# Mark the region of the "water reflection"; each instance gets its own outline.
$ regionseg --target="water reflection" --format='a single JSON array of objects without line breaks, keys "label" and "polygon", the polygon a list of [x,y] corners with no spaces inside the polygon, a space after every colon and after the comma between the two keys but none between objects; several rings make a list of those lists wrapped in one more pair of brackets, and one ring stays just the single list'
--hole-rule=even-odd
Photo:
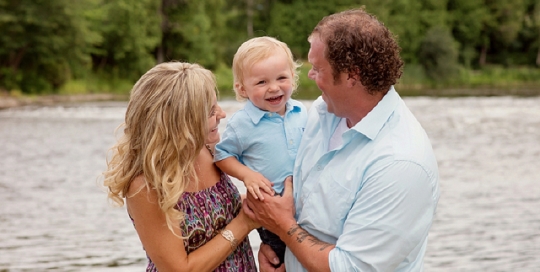
[{"label": "water reflection", "polygon": [[[105,152],[115,141],[113,131],[122,121],[126,104],[118,102],[69,104],[52,107],[29,107],[0,111],[0,244],[0,270],[11,271],[143,271],[146,259],[134,230],[123,208],[111,208],[97,178],[105,168]],[[539,175],[532,171],[538,169],[540,156],[540,98],[493,97],[489,98],[407,98],[406,102],[426,129],[431,138],[439,161],[442,194],[435,223],[431,232],[425,267],[426,271],[536,271],[540,266],[540,215],[537,211],[540,202]],[[232,101],[221,101],[222,106],[230,115],[241,106]],[[257,246],[257,236],[254,231],[250,236]]]}]

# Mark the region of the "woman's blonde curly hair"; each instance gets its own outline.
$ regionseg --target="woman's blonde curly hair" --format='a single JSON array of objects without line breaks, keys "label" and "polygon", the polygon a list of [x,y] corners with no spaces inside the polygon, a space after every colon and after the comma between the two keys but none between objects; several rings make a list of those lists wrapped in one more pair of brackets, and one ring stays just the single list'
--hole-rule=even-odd
[{"label": "woman's blonde curly hair", "polygon": [[169,229],[179,228],[172,223],[183,219],[183,215],[176,209],[179,199],[189,182],[198,182],[194,167],[194,161],[205,144],[208,131],[207,124],[216,91],[216,81],[212,72],[196,64],[176,62],[161,63],[151,69],[138,80],[131,91],[130,98],[125,117],[125,121],[117,130],[123,128],[123,134],[110,150],[110,158],[107,162],[107,169],[103,174],[109,198],[122,207],[131,183],[139,175],[143,175],[147,189],[156,191],[160,208],[165,215]]}]

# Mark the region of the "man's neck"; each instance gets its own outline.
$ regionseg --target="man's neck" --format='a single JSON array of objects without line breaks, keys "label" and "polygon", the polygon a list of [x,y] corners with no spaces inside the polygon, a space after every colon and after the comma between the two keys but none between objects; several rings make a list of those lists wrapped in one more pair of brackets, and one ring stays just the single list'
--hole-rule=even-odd
[{"label": "man's neck", "polygon": [[349,107],[351,109],[349,114],[347,116],[343,116],[347,119],[347,126],[350,128],[357,124],[359,122],[373,110],[382,99],[386,93],[378,92],[372,95],[366,92],[367,91],[362,90],[360,95],[357,96],[356,99],[351,99]]}]

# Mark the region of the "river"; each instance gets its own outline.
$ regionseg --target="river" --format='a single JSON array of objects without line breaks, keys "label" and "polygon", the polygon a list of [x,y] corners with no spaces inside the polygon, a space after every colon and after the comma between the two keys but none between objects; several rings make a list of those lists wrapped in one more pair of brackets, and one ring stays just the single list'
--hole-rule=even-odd
[{"label": "river", "polygon": [[[105,168],[106,151],[115,141],[113,131],[122,122],[126,102],[98,102],[62,104],[51,106],[31,106],[7,109],[0,112],[0,271],[143,271],[146,263],[145,254],[124,208],[112,206],[100,184],[100,174]],[[540,98],[492,97],[444,98],[415,97],[404,99],[430,136],[439,163],[441,195],[435,221],[430,233],[425,262],[425,271],[540,271],[540,175],[535,171],[540,171]],[[233,101],[220,101],[229,116],[242,105]],[[259,241],[256,232],[251,232],[250,237],[256,252]],[[222,131],[226,122],[219,125]],[[235,183],[245,192],[240,183]],[[304,101],[309,107],[310,101]]]}]

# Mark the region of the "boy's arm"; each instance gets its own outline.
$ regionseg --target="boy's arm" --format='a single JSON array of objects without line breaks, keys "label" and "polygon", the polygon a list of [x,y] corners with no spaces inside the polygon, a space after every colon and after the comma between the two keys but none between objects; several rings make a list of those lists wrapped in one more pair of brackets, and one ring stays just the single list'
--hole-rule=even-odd
[{"label": "boy's arm", "polygon": [[241,163],[233,156],[231,156],[219,161],[215,162],[218,167],[223,171],[229,175],[234,177],[242,181],[245,185],[248,192],[256,199],[265,200],[262,194],[260,191],[261,189],[271,195],[274,195],[274,191],[272,188],[272,183],[261,174],[252,170],[248,167]]}]

